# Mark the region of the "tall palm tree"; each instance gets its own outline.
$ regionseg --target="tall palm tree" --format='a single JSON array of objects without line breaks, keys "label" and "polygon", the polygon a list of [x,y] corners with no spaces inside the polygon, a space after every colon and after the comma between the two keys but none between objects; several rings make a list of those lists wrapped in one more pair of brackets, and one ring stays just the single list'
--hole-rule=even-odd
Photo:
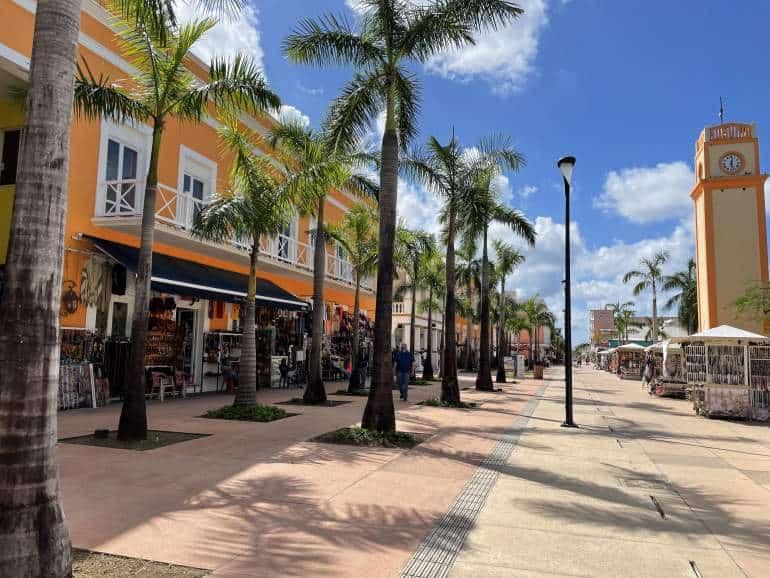
[{"label": "tall palm tree", "polygon": [[513,336],[516,346],[516,350],[518,353],[518,345],[521,332],[528,330],[531,334],[531,327],[525,312],[520,304],[509,302],[509,309],[506,313],[506,328]]},{"label": "tall palm tree", "polygon": [[496,379],[497,383],[506,383],[504,363],[499,359],[502,354],[504,342],[506,313],[506,305],[505,286],[507,277],[525,260],[524,256],[511,245],[498,239],[494,239],[493,244],[496,255],[496,275],[500,283],[500,295],[501,303],[499,309],[498,362],[498,369]]},{"label": "tall palm tree", "polygon": [[522,310],[525,314],[527,319],[526,328],[530,332],[529,341],[529,349],[530,365],[536,364],[540,364],[540,336],[544,327],[548,327],[552,326],[554,322],[554,315],[549,311],[547,306],[537,294],[525,301],[522,305]]},{"label": "tall palm tree", "polygon": [[354,316],[352,357],[353,367],[349,381],[348,391],[354,392],[361,387],[360,378],[359,350],[360,344],[358,313],[360,309],[360,290],[362,279],[371,275],[375,272],[378,255],[377,250],[376,212],[369,207],[359,203],[349,210],[340,224],[327,224],[326,229],[327,235],[341,244],[347,253],[353,267],[355,279]]},{"label": "tall palm tree", "polygon": [[510,140],[496,136],[490,137],[479,142],[472,153],[463,148],[454,131],[448,144],[441,144],[436,137],[431,136],[424,147],[415,150],[401,161],[402,170],[409,176],[417,180],[443,200],[446,231],[445,239],[446,251],[446,313],[444,321],[446,325],[447,337],[444,344],[444,362],[447,366],[442,369],[442,398],[455,403],[459,402],[459,388],[457,378],[457,348],[455,332],[455,287],[456,281],[455,240],[458,229],[457,211],[462,193],[473,186],[475,175],[492,164],[498,164],[505,169],[516,170],[524,163],[523,157],[511,147]]},{"label": "tall palm tree", "polygon": [[472,345],[473,339],[472,335],[474,327],[474,295],[480,293],[481,281],[481,260],[476,258],[477,248],[475,239],[464,236],[461,245],[456,252],[459,261],[457,265],[457,285],[464,287],[464,294],[463,311],[465,319],[466,331],[465,336],[463,368],[468,371],[472,371],[474,355]]},{"label": "tall palm tree", "polygon": [[667,292],[676,291],[665,304],[665,309],[671,309],[677,306],[677,315],[679,323],[686,328],[689,334],[697,333],[698,322],[697,287],[696,267],[694,259],[690,259],[686,270],[677,272],[672,275],[663,277],[662,289]]},{"label": "tall palm tree", "polygon": [[405,281],[401,284],[396,292],[396,296],[400,297],[408,291],[411,298],[410,321],[410,352],[415,355],[416,330],[417,291],[421,288],[422,281],[421,272],[422,268],[436,253],[436,242],[433,236],[421,230],[410,229],[404,226],[399,226],[396,237],[397,246],[395,252],[397,265],[406,275]]},{"label": "tall palm tree", "polygon": [[373,384],[362,420],[362,427],[381,431],[395,430],[395,416],[392,398],[391,336],[395,238],[399,152],[416,135],[419,110],[419,80],[407,67],[408,62],[424,62],[446,49],[458,48],[474,42],[474,33],[497,29],[523,14],[522,8],[505,0],[433,0],[427,3],[412,3],[405,0],[362,0],[359,4],[363,11],[356,30],[343,18],[327,15],[319,19],[305,19],[285,41],[284,49],[289,58],[295,62],[324,66],[331,62],[355,67],[356,71],[332,106],[330,125],[335,140],[342,142],[360,138],[381,111],[385,111],[385,124],[381,147],[379,242]]},{"label": "tall palm tree", "polygon": [[652,342],[657,341],[659,336],[658,332],[657,313],[657,289],[663,282],[662,266],[667,262],[669,255],[667,251],[661,251],[649,258],[642,258],[640,261],[640,269],[632,270],[626,273],[623,278],[623,282],[627,283],[631,281],[636,281],[633,290],[633,294],[637,296],[646,291],[651,289],[652,297]]},{"label": "tall palm tree", "polygon": [[5,270],[3,297],[0,301],[0,418],[0,518],[0,576],[68,576],[71,571],[70,538],[59,501],[59,484],[56,451],[57,429],[57,395],[59,384],[59,321],[72,109],[72,86],[79,33],[81,2],[73,0],[38,0],[36,11],[23,137],[20,150],[8,255]]},{"label": "tall palm tree", "polygon": [[[652,321],[651,317],[645,317],[642,323],[636,326],[646,329],[644,337],[645,341],[652,341],[652,336],[653,332],[652,325]],[[658,336],[662,339],[667,339],[668,336],[665,330],[662,327],[658,329]]]},{"label": "tall palm tree", "polygon": [[193,227],[193,234],[204,239],[227,244],[236,238],[248,247],[250,263],[241,347],[243,353],[238,386],[234,401],[234,406],[255,406],[257,402],[257,381],[255,324],[256,275],[258,266],[260,238],[277,235],[296,214],[295,205],[307,200],[297,198],[295,190],[268,168],[268,162],[254,152],[254,143],[248,132],[238,126],[234,119],[229,119],[219,131],[220,137],[234,157],[231,173],[230,190],[215,198],[198,215]]},{"label": "tall palm tree", "polygon": [[[356,171],[362,164],[369,161],[370,156],[360,151],[354,142],[348,147],[340,145],[332,146],[326,134],[304,126],[296,121],[279,122],[271,131],[270,144],[288,158],[284,164],[289,180],[293,187],[304,190],[309,194],[299,195],[310,201],[309,205],[298,207],[301,213],[313,215],[319,224],[325,223],[325,208],[328,192],[332,189],[343,189],[363,195],[377,196],[378,188],[368,177]],[[308,381],[303,398],[306,404],[326,404],[326,393],[322,377],[322,353],[324,294],[327,249],[324,227],[319,225],[313,233],[315,238],[313,261],[313,303],[311,344]]]},{"label": "tall palm tree", "polygon": [[[420,273],[420,284],[428,293],[427,297],[421,304],[422,311],[427,313],[428,332],[427,337],[427,353],[426,362],[423,367],[423,379],[431,381],[434,377],[432,360],[433,348],[433,312],[443,308],[437,300],[442,300],[446,292],[445,279],[445,260],[439,255],[434,253],[426,258]],[[453,403],[452,399],[445,399],[443,395],[443,386],[441,400],[446,403]],[[442,324],[442,332],[445,319],[443,317]]]},{"label": "tall palm tree", "polygon": [[146,439],[147,421],[144,391],[144,358],[149,307],[159,159],[164,128],[171,117],[181,121],[199,122],[206,112],[209,101],[222,108],[242,108],[254,112],[276,109],[280,104],[279,98],[269,90],[259,69],[248,57],[239,55],[230,61],[215,59],[210,63],[207,82],[202,82],[184,67],[193,47],[216,25],[215,19],[207,18],[193,21],[168,31],[164,41],[143,20],[132,24],[125,22],[118,25],[118,35],[124,47],[124,55],[136,70],[129,83],[115,84],[106,73],[95,76],[85,59],[79,67],[75,85],[75,100],[78,112],[88,118],[106,117],[119,122],[127,121],[146,122],[152,126],[152,144],[145,186],[133,316],[131,328],[131,351],[128,372],[128,384],[119,423],[118,438],[124,440]]},{"label": "tall palm tree", "polygon": [[479,371],[475,386],[479,390],[492,390],[490,347],[490,324],[489,313],[490,271],[488,255],[488,234],[490,225],[494,222],[500,223],[511,230],[514,234],[532,246],[535,242],[536,233],[533,225],[521,212],[507,208],[500,203],[495,177],[499,174],[497,170],[489,169],[478,175],[475,185],[468,195],[463,195],[461,212],[465,235],[482,241],[481,290],[481,326]]}]

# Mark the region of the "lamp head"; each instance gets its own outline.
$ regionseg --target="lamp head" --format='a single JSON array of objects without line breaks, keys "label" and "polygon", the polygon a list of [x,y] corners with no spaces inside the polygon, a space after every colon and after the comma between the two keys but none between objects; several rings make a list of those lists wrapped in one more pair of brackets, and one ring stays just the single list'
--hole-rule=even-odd
[{"label": "lamp head", "polygon": [[571,185],[572,174],[576,160],[574,156],[567,156],[560,159],[557,163],[559,169],[566,182]]}]

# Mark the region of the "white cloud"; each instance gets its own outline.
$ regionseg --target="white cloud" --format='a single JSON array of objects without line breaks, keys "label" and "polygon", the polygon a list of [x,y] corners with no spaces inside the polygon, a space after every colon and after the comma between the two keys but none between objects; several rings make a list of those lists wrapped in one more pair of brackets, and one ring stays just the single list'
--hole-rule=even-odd
[{"label": "white cloud", "polygon": [[[231,18],[221,17],[215,27],[211,30],[195,45],[193,52],[207,64],[213,57],[231,57],[239,53],[249,55],[260,69],[264,69],[263,57],[264,53],[260,44],[259,21],[257,8],[245,2],[240,15]],[[175,7],[179,21],[184,22],[199,18],[208,16],[196,2],[176,2]]]},{"label": "white cloud", "polygon": [[[548,24],[547,5],[546,0],[521,0],[517,3],[526,11],[521,17],[509,25],[498,30],[477,35],[475,44],[447,51],[431,58],[427,64],[427,69],[446,78],[468,81],[478,78],[485,80],[492,88],[493,92],[503,95],[520,90],[535,69],[534,62],[538,52],[540,35]],[[360,14],[363,10],[361,0],[346,0],[346,5],[355,12]]]},{"label": "white cloud", "polygon": [[441,210],[441,202],[437,197],[421,187],[416,186],[402,179],[399,179],[398,190],[398,201],[397,205],[398,217],[404,221],[408,227],[422,229],[430,233],[439,234],[441,227],[438,217]]},{"label": "white cloud", "polygon": [[290,105],[281,105],[278,115],[279,119],[284,122],[291,122],[295,121],[300,123],[303,127],[307,127],[310,123],[310,118],[295,107]]},{"label": "white cloud", "polygon": [[595,206],[609,212],[614,212],[636,223],[645,223],[683,217],[692,211],[692,201],[689,195],[693,186],[695,177],[689,165],[681,161],[669,163],[660,163],[653,167],[631,168],[608,172],[602,192],[594,201]]},{"label": "white cloud", "polygon": [[528,198],[539,190],[538,187],[531,185],[527,185],[518,189],[514,192],[514,196],[524,199]]}]

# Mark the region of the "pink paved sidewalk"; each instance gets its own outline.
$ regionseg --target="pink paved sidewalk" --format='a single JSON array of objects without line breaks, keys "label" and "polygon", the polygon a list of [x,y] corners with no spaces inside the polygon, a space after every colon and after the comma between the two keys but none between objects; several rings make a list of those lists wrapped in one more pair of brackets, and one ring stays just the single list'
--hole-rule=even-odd
[{"label": "pink paved sidewalk", "polygon": [[[205,410],[231,402],[231,396],[213,396],[149,404],[149,421],[152,429],[205,433],[213,435],[143,453],[60,443],[61,481],[65,511],[76,547],[209,569],[217,576],[395,576],[443,513],[500,436],[510,426],[542,382],[522,379],[518,385],[506,385],[504,394],[463,391],[464,400],[484,403],[478,410],[453,410],[412,405],[439,392],[439,384],[411,388],[409,405],[396,399],[398,429],[436,434],[414,450],[367,449],[307,442],[314,435],[359,422],[365,398],[335,397],[352,403],[332,408],[287,406],[287,410],[303,414],[268,424],[231,422],[198,418]],[[97,410],[77,410],[60,414],[60,438],[88,433],[99,427],[116,427],[120,404]],[[299,390],[273,390],[260,393],[262,403],[274,403],[298,395]],[[462,378],[464,387],[472,385],[472,376]],[[341,385],[328,384],[331,392]]]}]

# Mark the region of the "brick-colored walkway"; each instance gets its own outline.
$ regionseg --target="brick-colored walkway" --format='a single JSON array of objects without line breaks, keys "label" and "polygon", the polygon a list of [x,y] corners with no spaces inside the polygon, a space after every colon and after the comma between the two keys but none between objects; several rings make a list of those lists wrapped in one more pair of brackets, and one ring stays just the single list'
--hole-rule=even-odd
[{"label": "brick-colored walkway", "polygon": [[[439,520],[542,382],[526,380],[499,393],[463,392],[464,399],[484,404],[476,410],[453,410],[411,405],[438,393],[438,385],[412,388],[408,405],[395,396],[399,429],[436,434],[430,440],[411,451],[355,448],[306,442],[313,436],[359,421],[365,399],[340,397],[353,403],[333,408],[288,407],[303,414],[268,424],[229,422],[196,418],[206,410],[231,402],[229,395],[150,403],[149,418],[152,429],[207,433],[212,436],[146,452],[137,452],[64,444],[59,445],[63,501],[75,547],[211,569],[214,576],[395,576]],[[88,433],[97,428],[116,427],[120,406],[65,412],[59,418],[60,438]],[[296,390],[260,392],[262,403],[273,403],[298,395]],[[463,378],[463,385],[472,386],[471,376]],[[330,392],[341,385],[329,384]]]}]

